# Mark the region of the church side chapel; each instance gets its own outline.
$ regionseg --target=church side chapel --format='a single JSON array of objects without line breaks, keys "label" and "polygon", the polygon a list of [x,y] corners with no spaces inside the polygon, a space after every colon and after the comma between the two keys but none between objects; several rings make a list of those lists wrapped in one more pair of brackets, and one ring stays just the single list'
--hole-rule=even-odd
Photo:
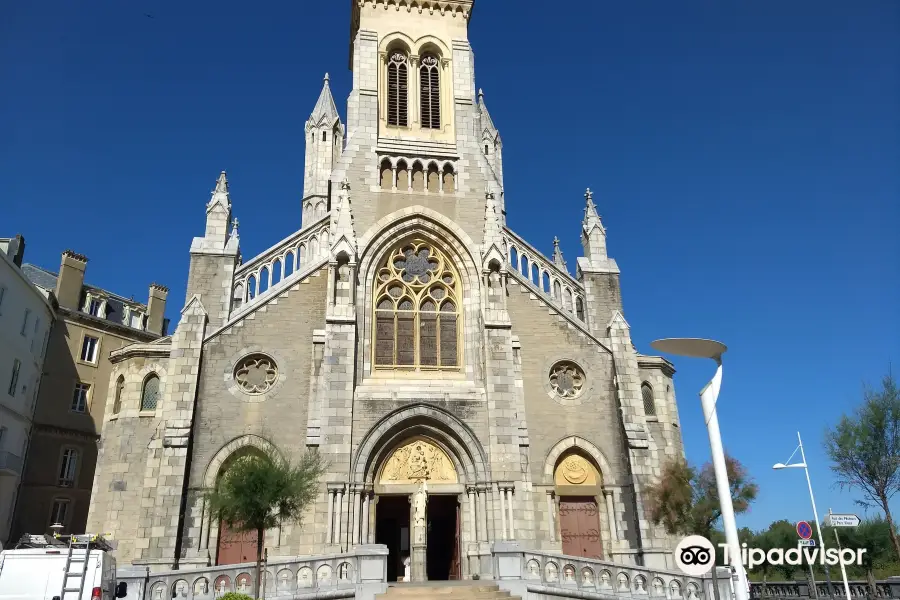
[{"label": "church side chapel", "polygon": [[474,55],[467,36],[474,0],[359,0],[351,3],[351,90],[345,124],[338,113],[327,76],[306,127],[303,197],[298,231],[254,258],[242,257],[236,212],[243,208],[223,171],[206,206],[206,228],[191,244],[186,299],[176,331],[169,337],[116,350],[88,523],[89,530],[108,532],[118,542],[117,561],[159,571],[254,561],[257,537],[230,531],[206,505],[203,492],[213,488],[237,457],[264,450],[320,453],[330,464],[317,501],[300,523],[286,523],[264,535],[269,557],[339,553],[373,543],[388,547],[388,580],[453,580],[489,576],[493,544],[507,541],[538,550],[668,569],[675,541],[649,522],[642,496],[667,460],[684,455],[670,362],[637,352],[624,316],[617,263],[608,256],[606,231],[591,191],[585,193],[583,222],[572,224],[570,235],[580,234],[584,254],[570,268],[555,239],[550,257],[507,227],[506,215],[517,203],[504,195],[502,138],[475,80]]}]

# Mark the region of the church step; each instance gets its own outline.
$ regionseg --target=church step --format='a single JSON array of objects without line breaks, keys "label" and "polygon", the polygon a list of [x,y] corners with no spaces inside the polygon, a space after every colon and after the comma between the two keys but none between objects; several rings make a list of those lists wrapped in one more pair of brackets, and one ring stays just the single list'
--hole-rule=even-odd
[{"label": "church step", "polygon": [[452,598],[455,600],[517,600],[519,596],[510,596],[509,592],[497,590],[492,592],[484,592],[462,591],[450,593],[442,590],[435,591],[434,589],[426,588],[419,588],[414,592],[399,594],[396,593],[392,594],[389,589],[387,594],[379,594],[374,597],[379,600],[389,600],[395,598],[414,598],[417,600],[445,600]]},{"label": "church step", "polygon": [[387,593],[375,596],[376,598],[385,600],[405,598],[414,598],[418,600],[478,600],[513,599],[509,592],[500,590],[498,585],[472,584],[457,584],[449,586],[438,584],[413,584],[411,585],[402,585],[389,587]]}]

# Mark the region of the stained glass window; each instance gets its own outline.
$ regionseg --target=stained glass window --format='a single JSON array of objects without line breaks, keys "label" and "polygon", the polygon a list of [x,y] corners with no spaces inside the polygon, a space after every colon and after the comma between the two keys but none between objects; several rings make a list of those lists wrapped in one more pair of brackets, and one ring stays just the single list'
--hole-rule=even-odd
[{"label": "stained glass window", "polygon": [[375,368],[395,368],[421,370],[456,369],[460,364],[459,352],[460,294],[458,274],[449,260],[431,244],[423,240],[412,240],[393,249],[384,260],[376,276],[375,301],[374,356]]}]

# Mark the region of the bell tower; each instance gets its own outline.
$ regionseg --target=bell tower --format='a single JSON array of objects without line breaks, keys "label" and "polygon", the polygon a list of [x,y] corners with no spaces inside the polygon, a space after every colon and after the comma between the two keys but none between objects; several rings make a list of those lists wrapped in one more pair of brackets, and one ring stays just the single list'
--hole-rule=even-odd
[{"label": "bell tower", "polygon": [[[438,144],[454,144],[456,136],[455,101],[458,95],[474,101],[471,64],[468,58],[468,23],[475,0],[455,0],[438,2],[422,1],[417,6],[380,0],[353,1],[351,52],[354,83],[374,93],[377,106],[378,135],[386,139],[418,140]],[[374,42],[375,57],[367,53]],[[373,40],[362,34],[375,33]],[[457,45],[465,54],[457,55]]]}]

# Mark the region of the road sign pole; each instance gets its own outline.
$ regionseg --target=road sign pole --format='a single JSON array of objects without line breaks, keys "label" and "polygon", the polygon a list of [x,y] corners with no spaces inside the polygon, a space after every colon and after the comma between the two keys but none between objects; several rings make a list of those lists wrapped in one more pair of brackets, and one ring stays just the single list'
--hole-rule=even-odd
[{"label": "road sign pole", "polygon": [[[824,553],[827,549],[823,538],[815,504],[814,496],[811,484],[808,467],[799,430],[798,437],[799,447],[801,454],[801,459],[804,466],[804,470],[806,475],[814,517],[820,543],[820,552]],[[834,600],[834,590],[833,590],[829,567],[826,561],[824,565],[824,569],[826,577],[828,596]]]},{"label": "road sign pole", "polygon": [[[841,560],[840,563],[846,597],[847,599],[851,599],[850,591],[845,566],[843,560]],[[837,529],[836,527],[833,527],[837,545],[839,554],[840,555],[842,550]],[[829,517],[832,513],[831,508],[829,510]]]}]

